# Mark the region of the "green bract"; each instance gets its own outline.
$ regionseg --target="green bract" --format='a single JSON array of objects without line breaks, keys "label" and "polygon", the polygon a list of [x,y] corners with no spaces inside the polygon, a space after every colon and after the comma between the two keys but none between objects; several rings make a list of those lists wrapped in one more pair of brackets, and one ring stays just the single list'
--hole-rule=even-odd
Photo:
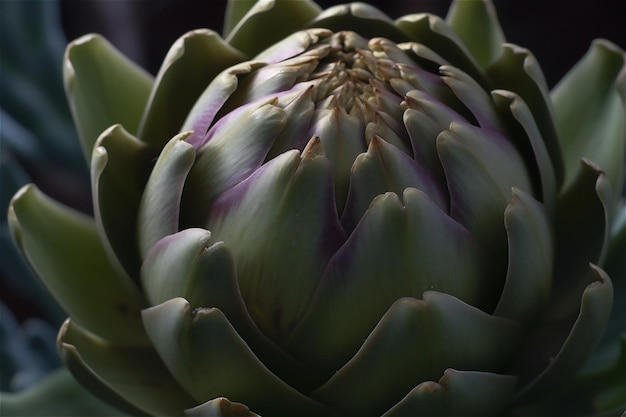
[{"label": "green bract", "polygon": [[[95,218],[80,215],[47,198],[31,184],[14,196],[9,215],[14,238],[30,263],[70,316],[60,331],[58,344],[63,360],[79,382],[112,405],[135,415],[394,416],[531,414],[552,410],[546,399],[568,385],[600,341],[613,306],[613,284],[603,269],[615,219],[623,210],[625,53],[615,45],[600,39],[551,93],[530,51],[506,42],[490,1],[454,1],[446,20],[427,14],[413,14],[393,20],[371,6],[359,2],[323,10],[311,1],[230,1],[224,39],[210,29],[188,32],[174,44],[154,80],[97,35],[84,36],[68,46],[65,62],[66,89],[85,153],[90,160]],[[626,403],[620,393],[604,409]]]}]

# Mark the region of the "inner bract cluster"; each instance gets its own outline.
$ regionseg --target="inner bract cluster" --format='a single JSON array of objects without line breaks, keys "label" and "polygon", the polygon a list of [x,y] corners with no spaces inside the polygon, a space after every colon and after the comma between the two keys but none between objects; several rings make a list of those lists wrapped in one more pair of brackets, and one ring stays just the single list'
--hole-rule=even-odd
[{"label": "inner bract cluster", "polygon": [[[500,219],[511,198],[511,187],[530,193],[534,191],[524,162],[514,145],[501,132],[483,129],[472,112],[477,100],[489,97],[478,81],[450,65],[433,52],[415,42],[397,44],[384,38],[366,39],[353,32],[315,29],[299,32],[258,55],[254,60],[232,67],[213,82],[197,105],[214,112],[213,121],[201,137],[194,133],[187,141],[197,147],[197,158],[186,180],[181,219],[189,226],[209,229],[213,242],[223,242],[232,251],[241,292],[251,316],[267,336],[299,355],[290,342],[308,322],[356,321],[340,351],[327,354],[340,362],[348,359],[393,302],[402,297],[421,298],[424,291],[439,291],[491,312],[499,300],[506,273],[507,236],[502,221],[486,223],[483,219]],[[350,293],[351,284],[362,288],[369,282],[386,289],[361,307],[364,314],[334,309],[333,304]],[[486,196],[468,197],[476,192],[464,183],[469,180],[489,190]],[[363,266],[372,262],[388,266],[375,273]],[[441,235],[428,250],[424,245],[435,235]],[[450,256],[460,262],[456,268],[444,260]],[[230,89],[222,100],[219,94],[230,82]],[[389,247],[382,251],[381,241]],[[268,239],[267,245],[257,239]]]}]

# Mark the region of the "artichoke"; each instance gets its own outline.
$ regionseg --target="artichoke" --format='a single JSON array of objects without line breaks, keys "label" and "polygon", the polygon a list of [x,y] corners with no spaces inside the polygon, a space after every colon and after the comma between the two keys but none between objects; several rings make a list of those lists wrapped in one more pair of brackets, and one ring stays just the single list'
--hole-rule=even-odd
[{"label": "artichoke", "polygon": [[[616,220],[623,214],[625,53],[616,45],[600,39],[551,92],[538,64],[530,51],[506,42],[491,1],[454,1],[445,20],[425,12],[392,19],[368,4],[352,3],[323,10],[311,1],[229,1],[223,38],[211,30],[192,30],[175,42],[154,79],[98,35],[86,35],[68,45],[64,64],[66,92],[91,172],[94,218],[65,208],[29,184],[14,195],[9,214],[13,237],[27,260],[69,315],[57,338],[61,357],[76,379],[105,401],[133,415],[395,416],[539,414],[573,379],[601,340],[612,310],[613,284],[604,268]],[[622,392],[606,409],[626,403]]]}]

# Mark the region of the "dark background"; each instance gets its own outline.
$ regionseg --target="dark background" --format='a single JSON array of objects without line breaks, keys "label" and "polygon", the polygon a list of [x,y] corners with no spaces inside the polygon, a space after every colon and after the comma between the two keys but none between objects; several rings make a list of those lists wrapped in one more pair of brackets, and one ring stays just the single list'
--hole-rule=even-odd
[{"label": "dark background", "polygon": [[[62,0],[64,26],[69,40],[90,32],[98,32],[103,34],[130,57],[154,74],[158,71],[159,66],[169,47],[180,35],[191,29],[208,28],[221,32],[226,0]],[[626,2],[619,0],[493,0],[507,41],[530,49],[537,58],[551,87],[583,56],[594,38],[606,38],[626,49]],[[373,0],[368,2],[378,7],[394,19],[405,14],[423,12],[432,12],[444,18],[452,0]],[[318,4],[324,8],[340,3],[340,1],[319,0]]]}]

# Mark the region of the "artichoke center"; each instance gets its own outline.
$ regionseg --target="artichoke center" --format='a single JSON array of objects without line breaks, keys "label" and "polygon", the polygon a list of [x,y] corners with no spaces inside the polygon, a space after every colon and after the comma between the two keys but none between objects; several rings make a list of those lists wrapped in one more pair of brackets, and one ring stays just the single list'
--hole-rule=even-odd
[{"label": "artichoke center", "polygon": [[[366,40],[351,32],[340,32],[331,37],[328,42],[331,47],[309,78],[319,80],[316,86],[317,90],[318,108],[326,108],[339,107],[343,109],[349,114],[358,115],[367,123],[373,121],[375,112],[379,110],[385,111],[385,107],[379,97],[381,89],[395,94],[389,82],[395,78],[399,78],[400,74],[393,61],[386,57],[379,44],[384,39],[374,39],[368,44]],[[325,48],[317,48],[323,57]],[[396,96],[396,104],[400,103],[402,97]],[[379,54],[369,48],[379,48]]]},{"label": "artichoke center", "polygon": [[[302,125],[308,125],[308,129],[301,133],[303,141],[296,148],[303,150],[309,139],[320,140],[325,154],[333,166],[336,204],[338,213],[343,213],[348,195],[352,168],[358,157],[367,152],[373,137],[392,144],[409,156],[413,157],[411,142],[403,121],[403,115],[408,106],[405,99],[407,81],[402,78],[418,65],[396,44],[384,38],[366,39],[353,32],[345,31],[333,34],[317,43],[297,57],[281,62],[277,66],[292,65],[293,61],[301,62],[299,80],[290,88],[302,94],[310,92],[314,110],[308,120],[296,120]],[[278,140],[277,144],[289,144],[285,147],[275,145],[268,155],[268,160],[287,150],[294,144]],[[304,64],[307,58],[311,59],[310,63]]]}]

